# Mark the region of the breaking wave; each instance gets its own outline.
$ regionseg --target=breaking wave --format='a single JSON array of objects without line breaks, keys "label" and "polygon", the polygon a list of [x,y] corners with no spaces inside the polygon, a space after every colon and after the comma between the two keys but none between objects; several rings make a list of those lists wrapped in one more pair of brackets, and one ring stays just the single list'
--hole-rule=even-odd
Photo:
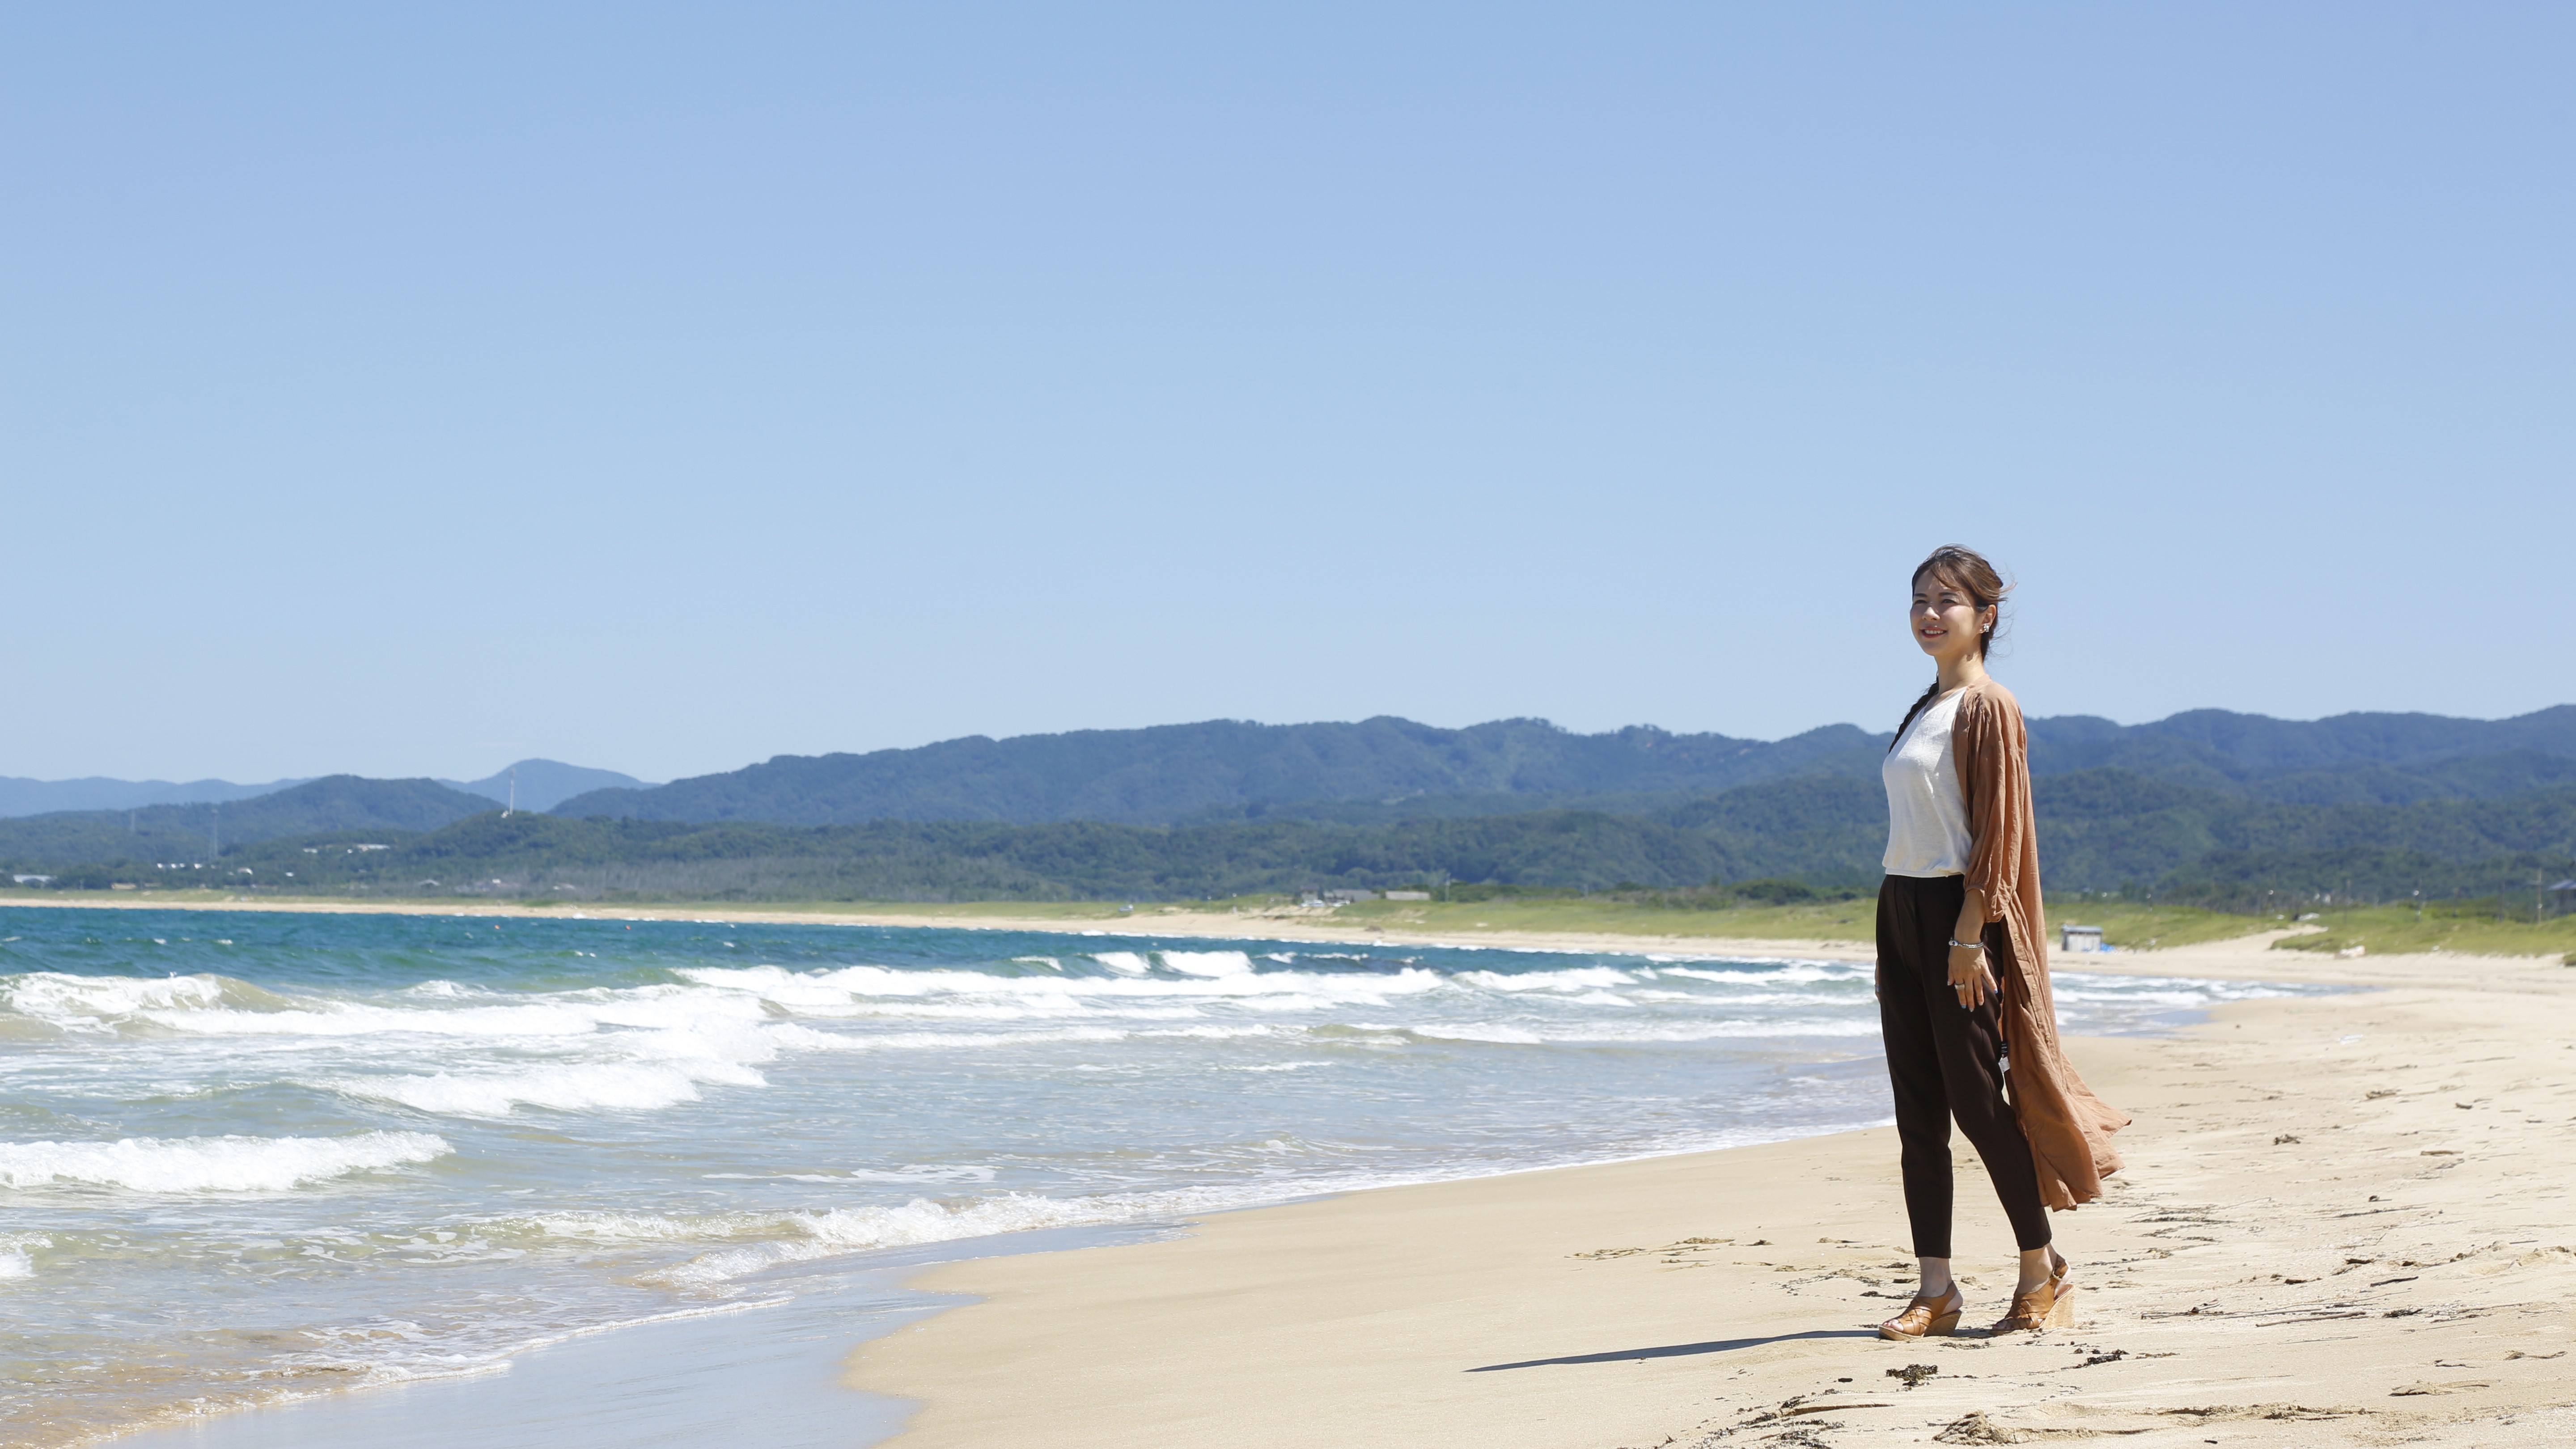
[{"label": "breaking wave", "polygon": [[221,1136],[176,1139],[126,1138],[108,1142],[35,1142],[0,1145],[0,1186],[21,1189],[57,1184],[76,1184],[159,1194],[284,1191],[358,1173],[431,1162],[453,1150],[443,1138],[418,1132],[376,1131],[338,1138]]}]

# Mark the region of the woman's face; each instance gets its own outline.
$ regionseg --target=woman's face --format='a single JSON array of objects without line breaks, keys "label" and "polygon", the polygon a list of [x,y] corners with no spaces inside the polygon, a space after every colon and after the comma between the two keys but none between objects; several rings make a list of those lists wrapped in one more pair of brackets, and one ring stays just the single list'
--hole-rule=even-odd
[{"label": "woman's face", "polygon": [[1981,632],[1993,625],[1994,606],[1979,609],[1969,594],[1929,573],[1914,580],[1908,625],[1922,650],[1938,661],[1948,661],[1976,650]]}]

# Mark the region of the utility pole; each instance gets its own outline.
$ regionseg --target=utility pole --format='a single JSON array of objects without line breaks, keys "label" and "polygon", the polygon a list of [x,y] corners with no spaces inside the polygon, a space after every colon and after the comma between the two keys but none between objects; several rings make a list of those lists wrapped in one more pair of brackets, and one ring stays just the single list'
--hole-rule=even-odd
[{"label": "utility pole", "polygon": [[212,821],[210,829],[210,856],[220,858],[220,801],[211,803]]}]

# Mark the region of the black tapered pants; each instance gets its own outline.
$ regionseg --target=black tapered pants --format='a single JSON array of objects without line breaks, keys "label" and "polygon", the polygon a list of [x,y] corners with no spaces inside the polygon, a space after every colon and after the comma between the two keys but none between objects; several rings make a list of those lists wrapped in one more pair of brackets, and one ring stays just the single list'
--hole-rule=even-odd
[{"label": "black tapered pants", "polygon": [[[1965,897],[1963,877],[1922,878],[1891,875],[1884,878],[1877,913],[1877,991],[1901,1151],[1901,1170],[1915,1253],[1925,1257],[1951,1257],[1953,1190],[1950,1126],[1953,1118],[1981,1156],[2023,1252],[2049,1245],[2052,1237],[2028,1143],[2005,1091],[2004,1047],[1998,1003],[1991,997],[1975,1009],[1962,1008],[1948,980],[1948,943]],[[1990,965],[2003,934],[2000,924],[1988,924],[1984,936]]]}]

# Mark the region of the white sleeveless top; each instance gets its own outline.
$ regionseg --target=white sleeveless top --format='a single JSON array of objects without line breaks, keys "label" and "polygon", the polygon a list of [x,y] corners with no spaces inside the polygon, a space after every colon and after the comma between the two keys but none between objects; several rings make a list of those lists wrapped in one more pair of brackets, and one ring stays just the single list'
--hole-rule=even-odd
[{"label": "white sleeveless top", "polygon": [[1953,723],[1965,689],[1941,697],[1918,714],[1882,763],[1882,778],[1889,804],[1890,834],[1882,865],[1888,874],[1912,877],[1964,875],[1972,848],[1967,809],[1956,766],[1952,738]]}]

